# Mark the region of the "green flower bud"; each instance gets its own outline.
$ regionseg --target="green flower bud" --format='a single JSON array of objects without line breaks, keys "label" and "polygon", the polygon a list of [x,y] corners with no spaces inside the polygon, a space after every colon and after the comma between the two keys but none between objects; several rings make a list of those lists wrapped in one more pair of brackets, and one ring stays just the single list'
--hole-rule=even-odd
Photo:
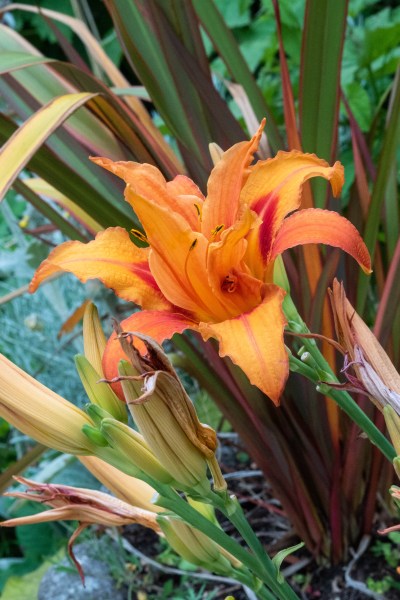
[{"label": "green flower bud", "polygon": [[128,419],[127,412],[124,403],[120,401],[111,388],[106,382],[99,381],[102,377],[90,363],[88,359],[82,355],[75,355],[75,363],[77,371],[87,395],[89,399],[92,403],[101,407],[116,419],[126,423]]},{"label": "green flower bud", "polygon": [[110,444],[121,452],[137,467],[157,481],[166,484],[174,484],[173,477],[161,464],[147,444],[143,436],[128,426],[114,419],[106,418],[101,422],[101,433],[106,437]]}]

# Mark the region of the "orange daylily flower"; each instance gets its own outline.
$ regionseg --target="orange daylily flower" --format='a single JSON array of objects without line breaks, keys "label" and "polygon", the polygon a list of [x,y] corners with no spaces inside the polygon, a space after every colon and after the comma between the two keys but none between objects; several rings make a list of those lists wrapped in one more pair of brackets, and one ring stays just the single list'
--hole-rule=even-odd
[{"label": "orange daylily flower", "polygon": [[[283,331],[286,323],[282,308],[285,291],[273,283],[273,267],[276,257],[287,249],[300,244],[323,243],[341,248],[354,257],[366,272],[370,272],[370,257],[360,235],[350,222],[335,212],[317,209],[305,209],[289,215],[300,208],[302,184],[310,178],[320,176],[330,181],[335,197],[341,191],[344,177],[343,167],[338,161],[332,166],[314,155],[295,151],[278,153],[275,158],[259,161],[251,167],[263,128],[264,122],[250,141],[238,143],[223,153],[209,177],[207,198],[190,179],[180,174],[168,183],[156,166],[131,162],[114,162],[106,158],[93,158],[94,162],[121,177],[126,183],[125,196],[143,225],[149,247],[139,248],[133,244],[127,231],[118,227],[107,229],[86,245],[75,241],[67,242],[56,248],[37,270],[30,288],[33,292],[44,279],[61,270],[72,272],[82,281],[97,277],[122,298],[140,305],[143,310],[134,314],[122,323],[124,331],[141,331],[160,342],[188,328],[199,332],[204,339],[217,338],[221,356],[228,356],[244,370],[250,380],[278,404],[288,375],[288,359],[283,340]],[[117,364],[121,354],[119,342],[108,342],[103,366],[108,379],[117,375]]]}]

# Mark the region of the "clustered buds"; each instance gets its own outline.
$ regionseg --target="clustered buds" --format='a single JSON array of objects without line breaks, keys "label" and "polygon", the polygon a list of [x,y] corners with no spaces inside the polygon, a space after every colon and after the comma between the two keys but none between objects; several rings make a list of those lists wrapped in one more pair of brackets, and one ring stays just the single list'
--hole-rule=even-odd
[{"label": "clustered buds", "polygon": [[[100,492],[67,486],[35,482],[21,478],[15,479],[29,488],[26,492],[14,491],[9,496],[37,501],[49,506],[51,510],[2,522],[3,527],[63,519],[79,520],[79,526],[69,541],[69,551],[83,579],[83,573],[72,552],[72,544],[83,529],[93,523],[111,526],[139,523],[165,535],[175,550],[186,560],[224,575],[241,568],[241,563],[201,532],[171,514],[160,515],[161,507],[151,503],[156,492],[145,480],[156,486],[166,486],[186,492],[188,503],[217,526],[213,507],[198,500],[210,496],[211,489],[207,473],[209,468],[214,481],[214,491],[225,494],[226,484],[215,456],[217,438],[214,430],[200,422],[192,403],[162,348],[150,338],[139,333],[123,332],[117,324],[115,344],[121,344],[126,359],[119,362],[117,380],[122,386],[126,404],[119,399],[110,385],[115,382],[105,380],[102,364],[105,340],[96,308],[91,303],[86,307],[83,324],[85,356],[76,357],[77,370],[90,401],[84,412],[38,382],[0,355],[0,415],[22,431],[46,445],[66,453],[77,454],[92,473],[116,495],[119,499]],[[139,432],[127,425],[127,405]],[[144,354],[133,343],[134,338]]]},{"label": "clustered buds", "polygon": [[109,440],[110,445],[122,453],[137,467],[144,473],[146,473],[151,477],[156,480],[166,484],[172,484],[174,480],[170,473],[164,467],[156,457],[142,435],[130,427],[114,419],[106,418],[101,421],[101,433]]},{"label": "clustered buds", "polygon": [[[215,490],[224,490],[226,486],[219,469],[215,456],[217,441],[215,431],[200,423],[192,403],[164,352],[151,338],[139,333],[123,333],[117,325],[118,339],[129,361],[120,361],[119,372],[125,398],[134,420],[153,453],[182,489],[191,491],[198,494],[207,493],[210,487],[207,475],[207,463],[214,477]],[[133,337],[137,337],[145,346],[147,353],[144,357],[132,342]]]}]

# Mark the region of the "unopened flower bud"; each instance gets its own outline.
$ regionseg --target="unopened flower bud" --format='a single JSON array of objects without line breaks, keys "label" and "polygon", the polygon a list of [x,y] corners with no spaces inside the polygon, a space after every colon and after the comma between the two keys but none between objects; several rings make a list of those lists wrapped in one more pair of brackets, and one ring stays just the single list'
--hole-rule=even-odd
[{"label": "unopened flower bud", "polygon": [[86,308],[83,319],[83,330],[84,352],[85,356],[94,369],[98,373],[103,377],[102,363],[102,359],[106,345],[106,339],[101,324],[96,306],[92,303],[89,303]]},{"label": "unopened flower bud", "polygon": [[224,152],[222,148],[216,143],[212,141],[209,145],[209,152],[214,166],[218,164],[221,159]]},{"label": "unopened flower bud", "polygon": [[167,540],[175,551],[186,560],[193,564],[226,576],[230,575],[234,567],[239,569],[241,564],[238,560],[201,532],[180,520],[164,516],[165,515],[158,515],[157,520]]},{"label": "unopened flower bud", "polygon": [[75,358],[76,369],[89,399],[92,403],[102,408],[116,419],[127,423],[127,412],[124,404],[120,401],[112,390],[108,383],[100,381],[102,377],[90,363],[86,357],[78,354]]},{"label": "unopened flower bud", "polygon": [[[157,371],[152,374],[148,374],[141,383],[142,389],[142,394],[138,400],[137,382],[128,379],[122,380],[122,385],[128,406],[137,425],[154,454],[165,468],[180,485],[184,490],[195,490],[199,493],[206,492],[211,488],[207,477],[207,464],[205,455],[193,441],[195,434],[191,411],[187,410],[187,400],[182,392],[182,388],[170,374],[162,371]],[[120,361],[119,374],[124,377],[134,376],[135,372],[131,365],[126,361]],[[191,435],[186,434],[189,428]]]},{"label": "unopened flower bud", "polygon": [[8,360],[0,354],[0,416],[27,435],[49,447],[70,454],[94,454],[97,446],[81,431],[85,425],[92,425],[90,418],[80,409],[37,381]]},{"label": "unopened flower bud", "polygon": [[95,427],[85,424],[82,428],[83,432],[94,445],[101,448],[109,446],[108,442],[104,435]]},{"label": "unopened flower bud", "polygon": [[[109,382],[121,381],[126,402],[138,427],[155,455],[183,490],[202,495],[209,493],[210,486],[207,476],[207,462],[213,475],[215,491],[225,492],[226,485],[215,457],[217,443],[216,432],[209,427],[200,423],[193,405],[170,362],[160,346],[148,336],[137,332],[123,332],[119,324],[115,322],[115,330],[124,354],[128,359],[119,362],[119,376]],[[133,342],[133,338],[137,338],[144,350],[139,351]]]},{"label": "unopened flower bud", "polygon": [[142,435],[126,425],[113,419],[104,419],[101,424],[101,432],[106,437],[110,444],[121,452],[137,467],[142,471],[161,483],[170,484],[174,483],[173,475],[168,472],[156,457],[146,442]]},{"label": "unopened flower bud", "polygon": [[106,410],[115,418],[123,422],[127,422],[127,413],[123,402],[121,402],[108,383],[101,381],[104,377],[102,364],[102,360],[106,344],[106,339],[101,324],[96,306],[90,302],[86,307],[83,319],[83,330],[84,352],[85,356],[78,355],[75,359],[77,370],[90,401],[100,406]]},{"label": "unopened flower bud", "polygon": [[127,474],[119,469],[107,463],[95,456],[80,456],[79,460],[90,472],[97,479],[118,498],[131,505],[153,512],[159,512],[163,509],[153,503],[157,492],[149,484],[142,480]]},{"label": "unopened flower bud", "polygon": [[390,405],[386,405],[383,410],[386,425],[392,442],[398,456],[400,455],[400,417]]}]

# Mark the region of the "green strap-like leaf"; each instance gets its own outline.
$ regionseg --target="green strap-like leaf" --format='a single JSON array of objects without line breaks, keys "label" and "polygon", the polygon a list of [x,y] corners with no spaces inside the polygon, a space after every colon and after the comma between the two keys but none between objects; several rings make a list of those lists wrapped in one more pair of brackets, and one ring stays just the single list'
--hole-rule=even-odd
[{"label": "green strap-like leaf", "polygon": [[[81,206],[87,213],[104,227],[118,225],[130,229],[135,222],[132,217],[133,212],[128,209],[127,213],[122,211],[123,205],[119,206],[103,195],[99,193],[81,173],[73,169],[67,161],[63,162],[58,156],[43,144],[35,153],[30,160],[27,167],[63,194]],[[0,143],[5,143],[17,130],[16,125],[0,113]]]},{"label": "green strap-like leaf", "polygon": [[[304,24],[300,85],[300,119],[301,139],[303,151],[316,153],[319,157],[331,161],[335,154],[340,93],[340,70],[348,4],[347,0],[307,0]],[[324,182],[317,181],[313,186],[315,206],[323,207],[326,187]]]},{"label": "green strap-like leaf", "polygon": [[47,63],[53,60],[39,55],[33,55],[28,53],[18,52],[0,52],[0,74],[7,73],[11,72],[15,70],[39,64]]},{"label": "green strap-like leaf", "polygon": [[240,84],[245,91],[256,115],[259,120],[267,116],[266,131],[270,145],[274,152],[283,148],[283,141],[280,135],[269,108],[266,103],[261,91],[256,82],[246,62],[232,33],[225,23],[217,8],[212,0],[191,0],[194,8],[201,22],[211,39],[213,44],[221,56],[236,83]]},{"label": "green strap-like leaf", "polygon": [[[399,141],[400,127],[400,69],[399,67],[395,80],[391,98],[390,117],[388,121],[378,164],[377,175],[373,189],[364,235],[364,240],[373,260],[381,218],[382,208],[388,183],[389,183]],[[357,312],[363,315],[368,290],[369,280],[367,275],[360,274],[357,293]]]},{"label": "green strap-like leaf", "polygon": [[53,100],[29,118],[4,145],[0,153],[0,199],[2,199],[14,180],[35,152],[51,134],[60,125],[76,110],[96,94],[84,93],[64,95]]}]

